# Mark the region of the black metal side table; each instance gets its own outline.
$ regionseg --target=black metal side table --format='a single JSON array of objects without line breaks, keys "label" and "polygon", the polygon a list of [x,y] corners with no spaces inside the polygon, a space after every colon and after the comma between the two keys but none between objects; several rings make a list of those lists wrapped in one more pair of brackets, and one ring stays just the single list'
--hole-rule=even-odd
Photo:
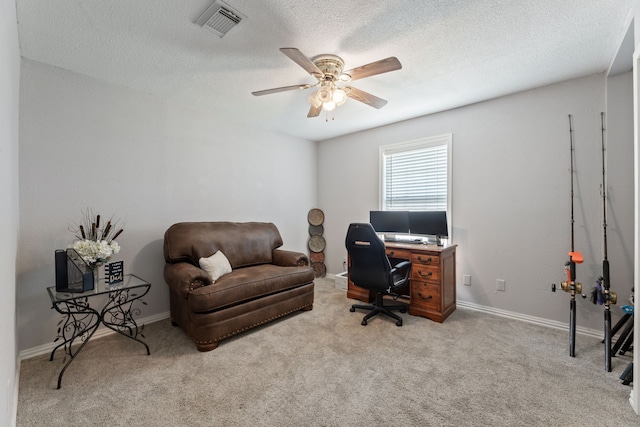
[{"label": "black metal side table", "polygon": [[[47,288],[54,309],[64,316],[59,324],[57,337],[53,342],[63,341],[53,349],[49,359],[52,361],[55,353],[59,348],[63,348],[65,353],[65,359],[69,358],[64,365],[58,377],[57,389],[61,389],[61,380],[66,369],[84,347],[101,324],[124,336],[141,343],[146,349],[147,355],[151,355],[148,345],[140,339],[144,325],[138,325],[133,316],[139,314],[140,310],[134,307],[134,303],[141,300],[150,290],[151,284],[135,275],[127,274],[122,282],[108,285],[102,278],[93,290],[79,293],[56,292],[55,286]],[[93,298],[98,295],[106,295],[107,301],[101,308],[91,306],[92,301],[99,302],[104,300]]]}]

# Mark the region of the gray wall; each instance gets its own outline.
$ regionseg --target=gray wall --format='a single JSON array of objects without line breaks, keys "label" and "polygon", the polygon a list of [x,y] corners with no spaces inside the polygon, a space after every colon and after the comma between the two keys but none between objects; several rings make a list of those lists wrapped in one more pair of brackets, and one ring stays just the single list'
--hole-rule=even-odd
[{"label": "gray wall", "polygon": [[[167,295],[162,276],[161,237],[172,222],[187,220],[272,220],[280,227],[286,247],[306,251],[306,211],[316,205],[316,172],[318,207],[324,209],[327,264],[329,273],[342,272],[344,231],[349,222],[367,220],[369,210],[378,208],[378,146],[446,133],[453,132],[453,237],[458,246],[458,283],[464,274],[472,275],[472,287],[457,286],[459,300],[566,323],[568,294],[549,292],[550,284],[563,280],[563,266],[569,246],[568,113],[574,116],[576,155],[576,248],[584,253],[586,262],[578,268],[578,277],[588,292],[600,271],[602,257],[600,135],[599,113],[608,107],[608,145],[609,243],[614,283],[622,301],[628,297],[633,270],[631,237],[633,230],[631,98],[629,92],[631,73],[607,79],[601,75],[574,80],[319,143],[252,130],[202,112],[172,105],[150,96],[28,60],[22,60],[20,169],[21,219],[18,261],[18,292],[19,350],[50,344],[57,319],[43,290],[52,283],[54,249],[66,247],[72,238],[66,226],[79,220],[81,211],[87,206],[125,218],[128,226],[120,241],[127,271],[141,275],[155,284],[142,317],[167,312]],[[600,330],[601,308],[581,300],[578,313],[578,326]],[[495,293],[495,280],[506,279],[507,292]]]},{"label": "gray wall", "polygon": [[[568,294],[550,292],[550,284],[562,281],[565,276],[564,266],[570,246],[569,114],[573,114],[575,133],[575,249],[583,253],[586,262],[578,267],[578,278],[588,293],[601,271],[602,249],[601,148],[600,112],[605,110],[605,76],[595,75],[512,95],[343,137],[321,142],[318,149],[319,163],[318,205],[325,213],[326,258],[329,272],[340,273],[345,256],[344,234],[350,222],[367,221],[369,210],[378,208],[379,179],[378,146],[447,133],[453,133],[453,162],[452,187],[453,241],[458,244],[457,255],[458,300],[564,323],[568,322]],[[627,278],[633,276],[633,266],[629,261],[628,241],[620,236],[633,234],[633,224],[627,220],[633,216],[633,198],[625,196],[634,174],[627,166],[610,177],[608,184],[612,196],[610,216],[621,220],[608,230],[612,240],[624,241],[624,246],[616,255],[616,277]],[[628,116],[609,114],[609,129],[618,126],[627,130],[608,143],[617,147],[609,152],[609,164],[628,163],[633,153],[630,130],[634,125]],[[602,307],[580,300],[578,310],[578,327],[602,330]],[[630,97],[612,90],[609,102],[632,108]],[[497,278],[506,280],[506,292],[495,292]],[[622,299],[628,298],[629,285],[617,288]],[[464,274],[472,275],[471,287],[461,285]],[[628,74],[611,86],[628,85]]]},{"label": "gray wall", "polygon": [[118,240],[123,249],[117,257],[125,261],[125,273],[134,273],[154,283],[140,317],[148,317],[168,312],[168,291],[163,279],[162,239],[165,230],[176,221],[273,221],[280,230],[286,248],[305,252],[308,233],[307,213],[316,201],[316,143],[298,138],[252,129],[230,120],[163,101],[153,96],[118,87],[54,67],[23,59],[20,92],[20,226],[17,268],[19,347],[20,351],[52,343],[59,315],[51,309],[45,287],[54,285],[53,250],[67,247],[74,239],[67,226],[79,222],[84,208],[91,207],[105,216],[113,214],[126,220],[126,229]]},{"label": "gray wall", "polygon": [[634,172],[633,143],[633,76],[631,71],[617,76],[607,78],[607,116],[606,143],[607,217],[607,248],[611,271],[611,286],[624,297],[618,305],[626,305],[630,302],[626,297],[633,287],[634,273],[634,211],[633,207],[634,193],[633,176]]},{"label": "gray wall", "polygon": [[0,355],[0,425],[7,426],[15,423],[15,407],[17,399],[16,386],[17,357],[16,340],[17,339],[15,298],[16,286],[16,257],[19,201],[18,190],[18,121],[20,61],[15,2],[3,1],[0,5],[0,66],[0,278],[0,290],[2,294],[0,301],[1,346]]}]

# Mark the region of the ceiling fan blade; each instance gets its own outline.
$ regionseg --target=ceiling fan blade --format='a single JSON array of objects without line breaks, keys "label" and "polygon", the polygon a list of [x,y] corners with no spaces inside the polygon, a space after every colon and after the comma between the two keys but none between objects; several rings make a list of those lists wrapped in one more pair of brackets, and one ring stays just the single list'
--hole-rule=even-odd
[{"label": "ceiling fan blade", "polygon": [[279,50],[291,59],[313,76],[318,79],[324,78],[324,73],[307,57],[300,51],[296,48],[281,48]]},{"label": "ceiling fan blade", "polygon": [[322,105],[316,107],[312,105],[311,106],[307,116],[309,118],[318,117],[322,109]]},{"label": "ceiling fan blade", "polygon": [[294,85],[264,90],[256,91],[255,91],[251,93],[255,96],[260,96],[275,93],[293,90],[300,89],[306,89],[312,86],[308,84],[304,84],[302,85]]},{"label": "ceiling fan blade", "polygon": [[383,99],[377,97],[359,89],[348,86],[348,87],[343,88],[348,96],[349,97],[373,107],[379,109],[386,105],[387,101]]},{"label": "ceiling fan blade", "polygon": [[398,70],[402,68],[402,65],[396,57],[389,57],[384,59],[361,66],[344,72],[342,73],[351,76],[350,81],[388,72]]}]

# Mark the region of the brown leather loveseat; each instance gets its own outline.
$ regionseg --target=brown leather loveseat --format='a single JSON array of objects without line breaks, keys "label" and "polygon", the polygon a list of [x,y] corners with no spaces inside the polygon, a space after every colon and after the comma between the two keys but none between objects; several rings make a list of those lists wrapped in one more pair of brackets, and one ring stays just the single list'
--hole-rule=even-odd
[{"label": "brown leather loveseat", "polygon": [[[314,295],[314,273],[305,254],[286,250],[278,249],[283,243],[278,230],[273,223],[193,222],[184,222],[172,225],[164,234],[164,256],[165,260],[164,277],[170,291],[170,314],[172,323],[179,326],[193,339],[199,351],[209,351],[215,349],[221,340],[299,310],[312,310]],[[230,271],[213,281],[211,274],[200,267],[201,258],[212,259],[220,255],[219,250],[228,261],[227,266]]]}]

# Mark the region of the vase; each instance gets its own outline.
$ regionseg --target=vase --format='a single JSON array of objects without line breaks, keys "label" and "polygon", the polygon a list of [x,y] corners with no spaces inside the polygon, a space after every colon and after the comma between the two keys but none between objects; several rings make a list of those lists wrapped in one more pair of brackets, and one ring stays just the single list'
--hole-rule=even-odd
[{"label": "vase", "polygon": [[92,270],[94,286],[94,289],[98,289],[99,278],[99,274],[100,268],[102,264],[96,264],[92,265]]}]

